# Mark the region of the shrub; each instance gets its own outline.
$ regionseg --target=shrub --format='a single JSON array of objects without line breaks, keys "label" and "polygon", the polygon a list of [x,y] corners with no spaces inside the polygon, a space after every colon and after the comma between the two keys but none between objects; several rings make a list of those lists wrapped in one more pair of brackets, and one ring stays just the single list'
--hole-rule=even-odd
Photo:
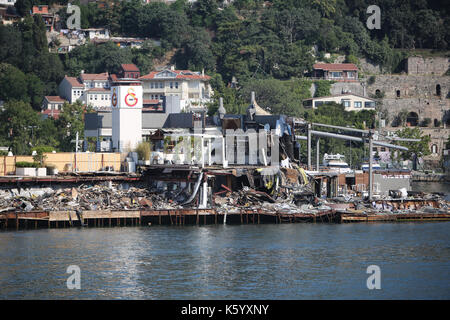
[{"label": "shrub", "polygon": [[39,151],[35,151],[37,152],[36,155],[33,156],[33,159],[41,168],[44,164],[44,160],[45,162],[46,157],[40,149]]},{"label": "shrub", "polygon": [[39,167],[39,163],[34,162],[20,161],[15,164],[16,168],[37,168]]},{"label": "shrub", "polygon": [[32,151],[36,151],[38,154],[41,153],[51,153],[54,149],[55,151],[55,148],[51,146],[41,145],[43,146],[37,146],[32,149]]},{"label": "shrub", "polygon": [[139,153],[138,154],[138,158],[141,160],[145,160],[146,161],[150,159],[150,144],[147,142],[142,142],[136,147],[135,152]]}]

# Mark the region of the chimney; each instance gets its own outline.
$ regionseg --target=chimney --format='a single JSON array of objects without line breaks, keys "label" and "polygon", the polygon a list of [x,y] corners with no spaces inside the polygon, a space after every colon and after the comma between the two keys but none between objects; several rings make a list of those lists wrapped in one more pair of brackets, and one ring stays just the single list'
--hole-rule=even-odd
[{"label": "chimney", "polygon": [[202,70],[202,77],[204,77],[204,67]]},{"label": "chimney", "polygon": [[170,70],[174,71],[175,70],[175,66],[173,65],[171,65]]},{"label": "chimney", "polygon": [[254,104],[255,102],[255,93],[253,90],[251,93],[251,104]]}]

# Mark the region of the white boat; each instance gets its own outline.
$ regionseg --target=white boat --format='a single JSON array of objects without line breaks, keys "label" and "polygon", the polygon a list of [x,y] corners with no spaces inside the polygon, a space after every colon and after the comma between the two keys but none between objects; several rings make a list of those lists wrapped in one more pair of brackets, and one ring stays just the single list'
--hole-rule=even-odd
[{"label": "white boat", "polygon": [[[367,163],[365,163],[361,165],[361,170],[366,171],[370,170],[369,169],[369,164]],[[382,169],[380,165],[377,163],[373,163],[372,165],[372,169],[375,170],[380,170]]]},{"label": "white boat", "polygon": [[334,172],[343,173],[348,173],[353,172],[347,162],[344,161],[345,156],[340,154],[324,154],[323,162],[323,166],[330,171]]}]

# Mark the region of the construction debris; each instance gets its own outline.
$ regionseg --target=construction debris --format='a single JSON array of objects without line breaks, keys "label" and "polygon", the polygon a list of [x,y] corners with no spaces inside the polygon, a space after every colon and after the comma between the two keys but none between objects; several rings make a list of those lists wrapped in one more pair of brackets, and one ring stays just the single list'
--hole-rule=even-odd
[{"label": "construction debris", "polygon": [[172,201],[168,201],[163,194],[153,193],[146,189],[131,187],[126,189],[122,189],[114,187],[109,188],[103,185],[85,185],[78,187],[56,189],[48,188],[36,189],[38,188],[0,190],[0,209],[24,211],[40,210],[45,211],[52,211],[72,209],[91,210],[102,210],[106,209],[117,210],[122,210],[137,209],[145,207],[155,207],[163,209],[172,209],[181,207]]}]

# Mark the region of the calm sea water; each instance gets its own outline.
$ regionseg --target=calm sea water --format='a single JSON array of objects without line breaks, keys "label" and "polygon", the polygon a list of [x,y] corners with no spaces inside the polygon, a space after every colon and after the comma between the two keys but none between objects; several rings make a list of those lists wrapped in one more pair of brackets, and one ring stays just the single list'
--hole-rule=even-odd
[{"label": "calm sea water", "polygon": [[[332,224],[305,224],[214,226],[93,228],[89,229],[59,229],[0,232],[0,299],[7,299],[450,299],[450,222],[430,223]],[[69,290],[65,284],[69,275],[65,272],[69,265],[78,265],[81,270],[81,290]],[[378,265],[381,270],[381,290],[368,290],[366,286],[368,265]]]}]

